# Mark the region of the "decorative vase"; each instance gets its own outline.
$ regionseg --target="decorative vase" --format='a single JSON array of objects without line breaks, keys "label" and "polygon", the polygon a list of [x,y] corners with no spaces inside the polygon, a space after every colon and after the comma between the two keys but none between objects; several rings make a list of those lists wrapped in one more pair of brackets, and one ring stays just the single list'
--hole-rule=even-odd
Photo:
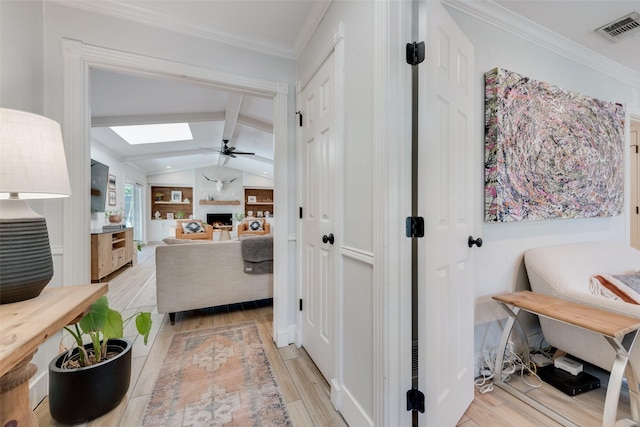
[{"label": "decorative vase", "polygon": [[121,222],[122,220],[122,216],[120,215],[110,215],[108,218],[109,222],[113,224],[116,224]]},{"label": "decorative vase", "polygon": [[[131,375],[131,343],[124,339],[109,339],[107,347],[109,352],[118,352],[117,355],[98,364],[81,368],[67,369],[61,368],[63,362],[67,356],[67,352],[59,355],[49,364],[49,404],[51,416],[57,421],[67,424],[77,424],[86,422],[102,416],[116,407],[126,395],[129,387]],[[72,351],[71,358],[78,357],[79,349],[75,347]],[[84,348],[91,348],[90,343]]]}]

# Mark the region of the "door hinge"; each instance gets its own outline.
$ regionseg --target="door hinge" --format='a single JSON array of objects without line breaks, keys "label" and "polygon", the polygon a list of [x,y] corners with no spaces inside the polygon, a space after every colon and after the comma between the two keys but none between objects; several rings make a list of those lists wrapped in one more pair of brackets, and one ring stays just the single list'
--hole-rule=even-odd
[{"label": "door hinge", "polygon": [[407,411],[418,411],[421,413],[425,413],[425,402],[423,393],[417,389],[411,389],[407,391]]},{"label": "door hinge", "polygon": [[406,237],[412,238],[415,237],[420,238],[424,237],[424,217],[406,217]]},{"label": "door hinge", "polygon": [[298,117],[299,119],[299,127],[302,127],[303,125],[303,116],[301,112],[302,111],[298,111],[297,110],[296,115],[300,116]]},{"label": "door hinge", "polygon": [[303,208],[301,207],[299,207],[299,218],[302,219],[303,217]]},{"label": "door hinge", "polygon": [[636,214],[640,214],[640,207],[636,206]]},{"label": "door hinge", "polygon": [[411,43],[407,43],[406,48],[406,60],[409,65],[415,66],[423,62],[425,58],[425,42],[413,42]]},{"label": "door hinge", "polygon": [[301,299],[299,299],[299,311],[302,311],[303,309],[303,300]]}]

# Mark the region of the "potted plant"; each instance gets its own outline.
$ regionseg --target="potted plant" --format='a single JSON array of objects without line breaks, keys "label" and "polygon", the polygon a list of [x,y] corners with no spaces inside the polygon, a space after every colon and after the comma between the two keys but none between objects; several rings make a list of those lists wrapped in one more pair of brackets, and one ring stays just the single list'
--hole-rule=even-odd
[{"label": "potted plant", "polygon": [[155,201],[162,201],[164,196],[165,195],[161,192],[156,192],[155,194],[154,192],[154,197]]},{"label": "potted plant", "polygon": [[78,424],[100,417],[117,406],[128,391],[131,373],[131,354],[132,342],[122,338],[125,324],[135,317],[136,329],[143,337],[146,346],[151,328],[151,316],[149,312],[140,312],[123,321],[121,313],[109,307],[107,297],[103,296],[94,303],[87,314],[76,324],[64,328],[74,339],[76,345],[57,356],[49,365],[49,403],[51,416],[57,421],[68,424]]},{"label": "potted plant", "polygon": [[122,220],[124,215],[124,209],[116,209],[112,210],[106,210],[105,213],[105,220],[113,224],[118,224],[123,221]]},{"label": "potted plant", "polygon": [[177,211],[176,215],[175,213],[175,218],[178,219],[183,219],[185,217],[185,213],[182,211]]}]

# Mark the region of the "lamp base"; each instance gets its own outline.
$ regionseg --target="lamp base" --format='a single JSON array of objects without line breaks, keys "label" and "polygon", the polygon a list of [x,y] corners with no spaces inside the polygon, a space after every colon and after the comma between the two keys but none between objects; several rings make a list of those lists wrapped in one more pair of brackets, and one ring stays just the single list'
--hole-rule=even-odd
[{"label": "lamp base", "polygon": [[[37,297],[53,277],[53,264],[45,218],[33,212],[25,200],[1,200],[0,208],[0,304],[6,304],[25,300]],[[31,212],[25,212],[22,218],[13,216],[18,211],[22,211],[25,207]],[[17,209],[19,204],[25,204]],[[14,218],[6,218],[7,215]]]}]

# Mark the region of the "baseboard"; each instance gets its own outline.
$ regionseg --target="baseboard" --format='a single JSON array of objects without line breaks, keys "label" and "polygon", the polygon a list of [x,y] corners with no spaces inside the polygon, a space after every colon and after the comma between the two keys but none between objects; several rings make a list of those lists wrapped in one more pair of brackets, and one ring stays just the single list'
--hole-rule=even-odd
[{"label": "baseboard", "polygon": [[34,409],[37,407],[48,394],[48,370],[44,370],[44,372],[39,373],[30,379],[29,384],[29,400],[31,408]]},{"label": "baseboard", "polygon": [[296,333],[296,327],[294,323],[293,325],[289,325],[285,328],[281,329],[276,332],[276,337],[275,342],[277,347],[279,348],[287,346],[292,343],[295,343]]},{"label": "baseboard", "polygon": [[333,405],[336,410],[340,411],[342,404],[342,398],[343,396],[342,389],[336,379],[332,379],[330,382],[331,386],[331,401]]},{"label": "baseboard", "polygon": [[342,402],[340,412],[347,423],[354,426],[364,426],[373,427],[373,422],[371,418],[363,409],[354,398],[352,394],[346,388],[342,388],[340,393]]}]

